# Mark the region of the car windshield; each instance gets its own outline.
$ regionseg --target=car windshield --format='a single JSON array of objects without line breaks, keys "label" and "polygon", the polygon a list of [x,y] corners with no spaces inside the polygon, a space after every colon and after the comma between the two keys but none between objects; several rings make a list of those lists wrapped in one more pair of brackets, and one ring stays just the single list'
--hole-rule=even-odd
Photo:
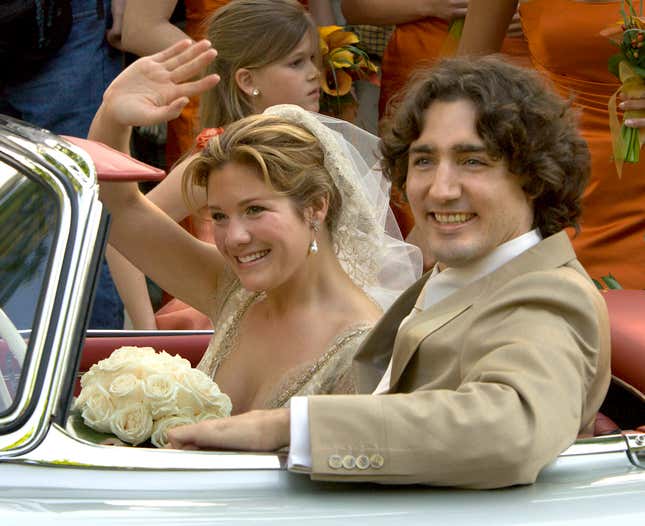
[{"label": "car windshield", "polygon": [[17,398],[22,373],[27,362],[29,337],[36,321],[36,314],[48,273],[48,264],[58,225],[58,212],[57,199],[52,191],[0,160],[0,379],[0,414],[7,412]]}]

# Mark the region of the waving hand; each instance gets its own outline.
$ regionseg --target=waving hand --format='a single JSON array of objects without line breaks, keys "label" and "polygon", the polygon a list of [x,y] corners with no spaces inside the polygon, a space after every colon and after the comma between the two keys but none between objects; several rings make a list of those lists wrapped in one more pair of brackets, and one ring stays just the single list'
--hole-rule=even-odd
[{"label": "waving hand", "polygon": [[219,80],[218,75],[210,75],[200,79],[195,78],[216,56],[216,52],[207,39],[194,43],[189,40],[183,40],[156,54],[139,59],[127,68],[113,81],[104,94],[103,106],[107,108],[113,121],[123,126],[150,125],[168,121],[177,117],[188,102],[188,97],[198,94],[213,87]]}]

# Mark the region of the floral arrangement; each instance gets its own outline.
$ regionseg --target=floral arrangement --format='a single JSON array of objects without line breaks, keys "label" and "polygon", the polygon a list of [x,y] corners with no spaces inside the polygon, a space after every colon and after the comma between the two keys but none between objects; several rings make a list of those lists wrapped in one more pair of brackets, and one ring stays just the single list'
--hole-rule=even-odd
[{"label": "floral arrangement", "polygon": [[343,105],[355,105],[356,99],[353,89],[353,80],[364,79],[376,82],[377,67],[369,60],[369,56],[364,50],[357,46],[359,39],[357,35],[339,26],[322,26],[318,28],[322,63],[321,84],[322,92],[320,102],[321,112],[336,116],[341,116]]},{"label": "floral arrangement", "polygon": [[167,432],[170,428],[203,420],[228,416],[232,408],[230,398],[219,390],[218,386],[203,372],[192,368],[189,361],[177,355],[172,356],[164,351],[157,353],[152,347],[121,347],[113,352],[109,357],[93,365],[81,378],[81,393],[75,402],[74,409],[79,411],[85,424],[96,431],[115,434],[120,440],[136,446],[150,439],[155,447],[165,447],[167,443]]},{"label": "floral arrangement", "polygon": [[[628,96],[645,96],[645,19],[642,12],[642,2],[640,15],[636,13],[631,0],[625,0],[620,12],[623,20],[605,30],[601,33],[609,38],[619,47],[619,52],[609,59],[608,68],[610,72],[619,78],[622,84],[619,91]],[[616,111],[616,94],[609,101],[610,121],[613,143],[613,151],[615,160],[620,173],[623,162],[635,163],[639,161],[640,149],[645,142],[645,132],[636,128],[630,127],[623,124],[619,129]],[[645,111],[625,111],[624,120],[645,116]]]}]

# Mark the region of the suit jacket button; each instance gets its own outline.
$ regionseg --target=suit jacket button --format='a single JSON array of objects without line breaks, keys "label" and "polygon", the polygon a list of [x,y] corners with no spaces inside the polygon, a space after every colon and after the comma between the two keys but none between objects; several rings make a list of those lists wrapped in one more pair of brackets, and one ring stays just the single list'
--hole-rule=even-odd
[{"label": "suit jacket button", "polygon": [[335,469],[340,469],[343,465],[343,459],[340,455],[336,454],[334,454],[329,456],[328,460],[328,464],[330,468]]},{"label": "suit jacket button", "polygon": [[364,470],[369,468],[370,466],[370,460],[368,456],[364,454],[360,454],[356,459],[356,465],[360,470]]},{"label": "suit jacket button", "polygon": [[356,460],[354,456],[350,455],[345,455],[342,460],[342,466],[346,469],[350,470],[356,467]]},{"label": "suit jacket button", "polygon": [[377,453],[370,456],[370,464],[372,468],[376,469],[380,469],[384,464],[384,457]]}]

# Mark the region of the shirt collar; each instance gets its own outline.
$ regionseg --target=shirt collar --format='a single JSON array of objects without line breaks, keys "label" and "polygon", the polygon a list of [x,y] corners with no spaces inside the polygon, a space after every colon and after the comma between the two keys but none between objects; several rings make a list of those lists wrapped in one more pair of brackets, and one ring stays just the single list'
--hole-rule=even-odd
[{"label": "shirt collar", "polygon": [[441,271],[435,266],[420,295],[415,306],[415,310],[419,311],[427,309],[461,288],[489,274],[530,248],[538,244],[543,239],[538,229],[534,229],[499,246],[482,258],[463,267],[455,268],[447,268]]}]

